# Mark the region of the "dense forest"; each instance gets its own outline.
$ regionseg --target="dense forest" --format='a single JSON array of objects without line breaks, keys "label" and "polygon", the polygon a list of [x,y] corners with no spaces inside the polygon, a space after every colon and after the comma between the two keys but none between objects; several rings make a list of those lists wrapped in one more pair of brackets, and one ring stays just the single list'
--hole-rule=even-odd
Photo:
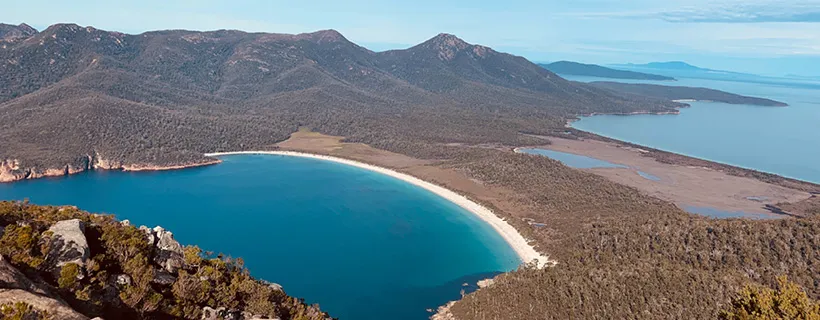
[{"label": "dense forest", "polygon": [[112,216],[91,214],[72,207],[37,206],[19,202],[0,202],[0,289],[3,301],[16,301],[25,303],[5,306],[9,312],[32,316],[18,319],[85,319],[98,316],[107,319],[248,319],[256,317],[302,320],[331,319],[316,307],[306,305],[302,300],[287,296],[280,286],[251,278],[241,259],[209,254],[194,246],[183,247],[174,240],[171,233],[160,228],[137,228],[124,221],[116,221]]}]

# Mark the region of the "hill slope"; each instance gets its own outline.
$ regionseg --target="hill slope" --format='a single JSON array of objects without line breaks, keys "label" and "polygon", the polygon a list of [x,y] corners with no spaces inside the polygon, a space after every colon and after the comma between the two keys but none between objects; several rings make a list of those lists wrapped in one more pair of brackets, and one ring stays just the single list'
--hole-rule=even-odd
[{"label": "hill slope", "polygon": [[60,24],[12,41],[3,40],[0,52],[0,180],[4,181],[63,174],[92,169],[129,169],[212,163],[201,154],[208,152],[268,148],[302,126],[393,150],[412,149],[417,142],[523,143],[521,132],[544,134],[562,130],[565,119],[577,114],[596,112],[669,111],[678,104],[649,98],[627,97],[583,84],[570,82],[522,58],[467,43],[454,36],[442,34],[410,49],[374,53],[351,42],[333,29],[295,35],[225,31],[200,32],[172,30],[132,35],[69,24]]},{"label": "hill slope", "polygon": [[744,96],[718,90],[697,87],[667,86],[647,84],[630,84],[614,82],[592,82],[591,85],[598,87],[615,91],[627,93],[673,100],[702,100],[720,102],[732,104],[742,104],[766,106],[788,106],[788,104],[773,100],[763,98]]},{"label": "hill slope", "polygon": [[568,61],[560,61],[548,64],[539,64],[544,68],[558,74],[562,74],[597,77],[605,78],[624,79],[651,80],[675,80],[675,78],[665,76],[646,73],[614,69],[592,64],[585,64]]}]

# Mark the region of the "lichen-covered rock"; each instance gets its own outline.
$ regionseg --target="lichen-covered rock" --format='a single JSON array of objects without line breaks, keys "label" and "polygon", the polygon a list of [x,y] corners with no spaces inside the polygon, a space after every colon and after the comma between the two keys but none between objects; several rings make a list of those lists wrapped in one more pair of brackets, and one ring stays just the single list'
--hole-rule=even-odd
[{"label": "lichen-covered rock", "polygon": [[175,274],[179,268],[183,267],[184,263],[184,254],[183,247],[173,238],[173,234],[163,228],[158,226],[152,229],[150,229],[142,225],[139,229],[147,234],[149,243],[153,247],[154,253],[154,261],[161,266],[166,271],[172,274]]},{"label": "lichen-covered rock", "polygon": [[175,282],[177,278],[172,274],[165,270],[155,270],[154,275],[154,277],[151,282],[155,284],[162,285],[166,286],[171,285]]},{"label": "lichen-covered rock", "polygon": [[85,226],[83,222],[78,219],[60,221],[51,226],[48,230],[51,234],[48,240],[49,250],[46,257],[47,267],[53,270],[57,270],[64,265],[70,263],[74,263],[83,267],[90,256],[90,250],[85,235]]},{"label": "lichen-covered rock", "polygon": [[271,282],[264,280],[260,280],[261,282],[269,287],[275,291],[284,291],[282,286],[280,284]]},{"label": "lichen-covered rock", "polygon": [[224,310],[224,308],[216,309],[206,306],[207,307],[203,307],[201,320],[220,320],[220,312]]},{"label": "lichen-covered rock", "polygon": [[253,315],[249,312],[236,310],[230,310],[223,307],[217,308],[215,309],[207,306],[202,309],[202,320],[281,320],[278,318],[266,318]]},{"label": "lichen-covered rock", "polygon": [[130,276],[126,274],[120,274],[115,276],[116,281],[117,285],[124,286],[128,286],[132,284],[132,281]]}]

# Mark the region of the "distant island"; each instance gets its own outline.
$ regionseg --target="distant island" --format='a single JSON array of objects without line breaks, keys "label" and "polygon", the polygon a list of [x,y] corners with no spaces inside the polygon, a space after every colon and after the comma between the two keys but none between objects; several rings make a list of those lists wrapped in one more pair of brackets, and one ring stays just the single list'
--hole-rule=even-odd
[{"label": "distant island", "polygon": [[652,62],[644,64],[637,64],[631,63],[610,65],[613,67],[636,71],[655,72],[666,75],[685,76],[689,77],[693,76],[697,77],[716,78],[724,78],[728,77],[733,79],[739,77],[758,77],[758,75],[722,70],[699,67],[682,61],[669,61],[665,62]]},{"label": "distant island", "polygon": [[648,80],[675,81],[675,78],[660,75],[638,72],[613,69],[593,64],[586,64],[569,61],[559,61],[554,63],[544,64],[539,64],[541,67],[558,74],[599,77],[604,78],[625,79]]},{"label": "distant island", "polygon": [[672,86],[668,86],[648,84],[631,84],[614,82],[601,81],[589,83],[592,85],[601,88],[621,92],[678,101],[685,100],[693,100],[712,101],[733,104],[742,104],[764,106],[783,107],[789,105],[786,103],[764,98],[752,97],[740,95],[718,90],[696,87]]},{"label": "distant island", "polygon": [[638,67],[657,69],[680,70],[689,70],[693,71],[695,70],[706,71],[711,69],[701,68],[682,61],[671,61],[667,62],[653,62],[645,64],[629,64]]}]

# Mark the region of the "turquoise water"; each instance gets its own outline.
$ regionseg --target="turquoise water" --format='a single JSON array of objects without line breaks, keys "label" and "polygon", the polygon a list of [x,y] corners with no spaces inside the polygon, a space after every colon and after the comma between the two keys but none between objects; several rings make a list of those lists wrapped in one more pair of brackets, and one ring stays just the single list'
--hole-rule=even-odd
[{"label": "turquoise water", "polygon": [[432,193],[394,178],[358,168],[321,160],[267,155],[226,156],[220,165],[165,172],[132,173],[118,172],[91,172],[60,178],[33,180],[0,185],[0,199],[28,199],[35,204],[72,204],[89,211],[115,213],[119,219],[129,219],[135,225],[160,225],[172,231],[181,243],[198,245],[203,249],[243,258],[254,276],[282,284],[288,294],[306,298],[341,319],[428,319],[427,310],[459,298],[463,283],[473,284],[478,280],[515,268],[519,262],[514,252],[490,227],[460,207]]},{"label": "turquoise water", "polygon": [[[602,115],[586,117],[571,124],[574,128],[642,145],[695,157],[776,174],[812,182],[820,183],[820,85],[810,82],[781,81],[777,82],[767,78],[766,83],[727,81],[681,78],[677,82],[637,81],[625,81],[671,85],[706,87],[746,95],[768,98],[789,103],[789,107],[782,108],[702,102],[691,102],[692,107],[683,109],[679,115],[644,115],[624,116]],[[573,81],[598,81],[604,79],[598,78],[568,76]]]},{"label": "turquoise water", "polygon": [[524,153],[545,156],[561,162],[565,165],[574,168],[629,168],[626,166],[613,163],[595,158],[579,155],[545,149],[531,148],[521,148],[517,151]]}]

